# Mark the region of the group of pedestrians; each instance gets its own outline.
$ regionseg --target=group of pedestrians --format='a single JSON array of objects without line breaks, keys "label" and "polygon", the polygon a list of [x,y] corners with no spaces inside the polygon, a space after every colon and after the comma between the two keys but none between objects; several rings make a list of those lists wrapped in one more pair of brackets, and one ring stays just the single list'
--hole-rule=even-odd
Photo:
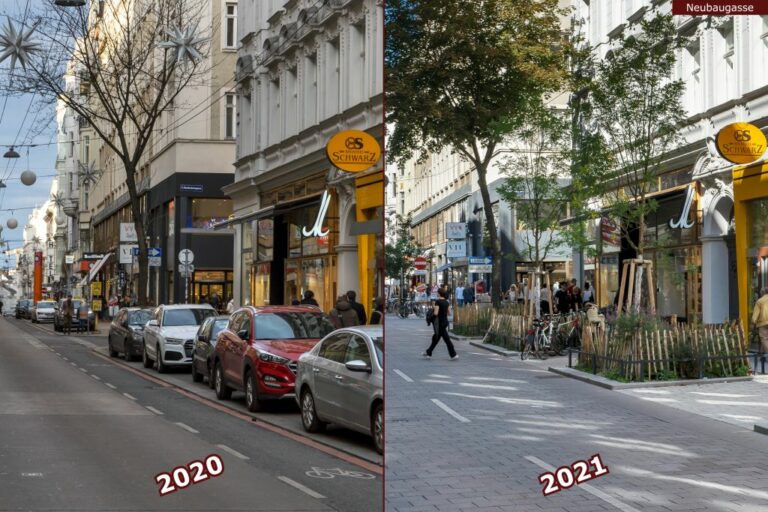
[{"label": "group of pedestrians", "polygon": [[[374,301],[373,308],[370,318],[367,315],[364,305],[356,301],[357,295],[354,290],[349,290],[343,295],[337,297],[334,307],[329,313],[330,318],[337,328],[369,324],[376,325],[382,323],[384,308],[382,299],[377,297]],[[292,305],[308,305],[320,307],[315,297],[314,292],[306,289],[300,302],[297,298],[291,300]]]},{"label": "group of pedestrians", "polygon": [[62,304],[62,312],[64,323],[62,331],[64,335],[71,335],[73,319],[77,317],[77,332],[87,332],[89,325],[89,309],[88,304],[84,301],[80,301],[78,309],[75,304],[70,293]]}]

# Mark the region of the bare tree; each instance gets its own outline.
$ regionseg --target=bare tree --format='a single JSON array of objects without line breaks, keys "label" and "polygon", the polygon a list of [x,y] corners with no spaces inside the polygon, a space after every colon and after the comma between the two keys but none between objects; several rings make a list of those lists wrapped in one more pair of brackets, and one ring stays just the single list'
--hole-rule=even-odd
[{"label": "bare tree", "polygon": [[[35,36],[46,50],[35,52],[24,68],[8,75],[1,84],[7,93],[34,93],[47,102],[61,101],[92,127],[117,162],[124,168],[132,215],[138,239],[139,284],[138,299],[143,306],[147,301],[148,262],[146,229],[137,182],[138,173],[145,161],[155,128],[162,113],[172,108],[176,99],[186,87],[203,82],[211,68],[208,42],[211,28],[209,2],[205,0],[114,0],[92,1],[84,8],[60,8],[47,0],[23,20],[14,20],[26,26],[37,25]],[[65,76],[75,74],[80,87],[67,88]]]}]

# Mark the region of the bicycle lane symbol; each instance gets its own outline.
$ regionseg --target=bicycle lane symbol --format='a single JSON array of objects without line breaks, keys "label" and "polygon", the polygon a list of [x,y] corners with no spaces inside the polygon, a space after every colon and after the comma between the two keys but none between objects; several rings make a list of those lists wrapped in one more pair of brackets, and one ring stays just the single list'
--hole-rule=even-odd
[{"label": "bicycle lane symbol", "polygon": [[337,476],[368,480],[377,478],[374,475],[358,471],[350,471],[339,468],[325,469],[324,468],[312,467],[311,470],[304,473],[308,476],[313,478],[328,479],[332,479]]}]

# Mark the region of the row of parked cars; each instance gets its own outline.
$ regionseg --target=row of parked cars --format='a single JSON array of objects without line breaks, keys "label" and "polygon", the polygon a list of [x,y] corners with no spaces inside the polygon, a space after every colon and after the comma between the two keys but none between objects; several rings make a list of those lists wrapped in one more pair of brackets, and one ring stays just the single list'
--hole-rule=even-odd
[{"label": "row of parked cars", "polygon": [[177,367],[191,368],[193,382],[207,381],[220,400],[229,400],[234,391],[244,391],[248,409],[253,412],[261,411],[275,400],[294,398],[299,406],[303,427],[310,432],[318,432],[331,423],[371,435],[378,453],[383,452],[383,331],[380,325],[337,329],[329,317],[318,308],[310,306],[246,306],[227,316],[219,316],[209,304],[195,305],[162,305],[153,309],[123,308],[113,320],[109,333],[109,352],[112,358],[122,354],[128,362],[141,357],[144,368],[153,368],[162,373]]},{"label": "row of parked cars", "polygon": [[[64,303],[66,299],[52,300],[47,299],[36,302],[32,299],[21,299],[17,301],[14,312],[15,319],[28,319],[35,323],[53,323],[55,331],[62,331],[65,325],[64,308]],[[77,298],[73,300],[73,306],[75,311],[79,311],[82,305],[88,308],[88,319],[87,324],[89,330],[95,330],[95,314],[91,308],[84,303],[82,299]],[[73,314],[72,319],[72,329],[77,331],[80,324],[80,320],[77,314]]]}]

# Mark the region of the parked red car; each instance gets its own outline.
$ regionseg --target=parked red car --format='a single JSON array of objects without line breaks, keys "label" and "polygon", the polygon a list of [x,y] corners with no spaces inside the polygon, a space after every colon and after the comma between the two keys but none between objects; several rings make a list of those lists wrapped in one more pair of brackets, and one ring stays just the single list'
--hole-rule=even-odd
[{"label": "parked red car", "polygon": [[335,329],[328,316],[317,308],[310,306],[269,306],[259,307],[247,306],[234,312],[231,316],[228,326],[219,334],[214,355],[214,386],[218,399],[228,400],[233,390],[245,391],[247,408],[253,412],[261,410],[267,400],[293,396],[298,357],[312,349],[318,341]]}]

